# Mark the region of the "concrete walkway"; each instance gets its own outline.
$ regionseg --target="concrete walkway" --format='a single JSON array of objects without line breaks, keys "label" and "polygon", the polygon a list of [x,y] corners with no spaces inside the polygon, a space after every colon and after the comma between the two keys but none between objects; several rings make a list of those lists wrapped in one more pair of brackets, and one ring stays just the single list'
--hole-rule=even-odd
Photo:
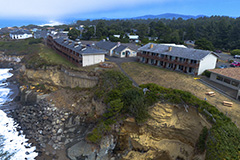
[{"label": "concrete walkway", "polygon": [[[208,79],[204,77],[204,78],[199,79],[198,81],[199,81],[205,85],[209,87],[223,95],[230,99],[236,103],[240,104],[240,103],[239,101],[235,99],[234,94],[229,91],[226,91],[224,87],[224,86],[219,87],[219,84],[214,85],[214,83],[209,81]],[[231,90],[230,88],[229,90]]]}]

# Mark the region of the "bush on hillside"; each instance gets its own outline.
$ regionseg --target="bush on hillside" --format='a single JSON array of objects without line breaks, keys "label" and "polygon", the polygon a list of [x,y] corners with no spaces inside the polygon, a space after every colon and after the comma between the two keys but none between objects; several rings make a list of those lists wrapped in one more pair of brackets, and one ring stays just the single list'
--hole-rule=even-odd
[{"label": "bush on hillside", "polygon": [[240,55],[240,49],[235,49],[230,52],[232,56],[233,54],[233,56],[236,55]]}]

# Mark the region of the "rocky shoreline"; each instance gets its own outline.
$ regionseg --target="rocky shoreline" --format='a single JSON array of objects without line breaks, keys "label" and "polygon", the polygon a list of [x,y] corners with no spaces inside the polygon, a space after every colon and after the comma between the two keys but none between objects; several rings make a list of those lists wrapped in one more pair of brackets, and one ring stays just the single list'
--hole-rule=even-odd
[{"label": "rocky shoreline", "polygon": [[68,110],[64,109],[60,109],[56,108],[54,104],[50,104],[44,100],[40,100],[37,104],[34,105],[22,106],[12,112],[13,117],[17,123],[18,122],[21,127],[19,130],[23,130],[23,134],[29,139],[37,149],[36,151],[40,154],[37,159],[43,159],[43,157],[49,159],[65,159],[78,160],[80,156],[84,159],[92,160],[105,158],[110,159],[108,154],[115,146],[115,141],[113,136],[108,136],[104,137],[99,146],[90,143],[85,140],[86,135],[94,128],[94,124],[87,122],[85,118],[75,114]]},{"label": "rocky shoreline", "polygon": [[37,160],[47,159],[52,160],[64,160],[71,159],[69,160],[87,159],[91,160],[102,159],[111,159],[111,152],[115,147],[116,141],[113,135],[105,135],[99,145],[93,144],[87,141],[86,138],[87,134],[95,127],[96,122],[90,121],[83,115],[78,115],[67,109],[61,108],[57,108],[53,102],[46,99],[47,94],[41,94],[29,89],[22,89],[20,85],[19,78],[21,75],[20,69],[23,68],[21,64],[15,62],[1,61],[0,68],[14,68],[10,72],[14,75],[7,80],[12,93],[11,97],[12,101],[2,106],[10,117],[14,118],[14,120],[18,125],[19,134],[24,134],[31,144],[31,145],[36,146],[36,151],[38,154]]}]

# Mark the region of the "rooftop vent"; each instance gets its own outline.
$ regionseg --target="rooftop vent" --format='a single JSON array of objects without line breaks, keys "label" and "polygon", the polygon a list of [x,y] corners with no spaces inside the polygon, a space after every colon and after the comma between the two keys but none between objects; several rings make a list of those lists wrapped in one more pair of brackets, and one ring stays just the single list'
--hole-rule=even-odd
[{"label": "rooftop vent", "polygon": [[117,42],[117,47],[118,47],[122,44],[120,42]]},{"label": "rooftop vent", "polygon": [[151,50],[153,48],[153,44],[151,44],[150,47]]},{"label": "rooftop vent", "polygon": [[172,47],[169,47],[168,50],[170,53],[172,51]]}]

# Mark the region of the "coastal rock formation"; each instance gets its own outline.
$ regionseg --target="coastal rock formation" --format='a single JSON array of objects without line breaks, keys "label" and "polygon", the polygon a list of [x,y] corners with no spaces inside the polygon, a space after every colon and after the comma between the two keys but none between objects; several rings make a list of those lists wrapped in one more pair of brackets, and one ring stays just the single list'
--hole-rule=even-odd
[{"label": "coastal rock formation", "polygon": [[35,70],[31,69],[24,69],[24,75],[27,79],[28,81],[36,84],[38,83],[42,84],[46,84],[63,87],[69,87],[73,88],[77,87],[84,88],[91,88],[95,86],[98,82],[98,76],[96,73],[92,72],[93,73],[89,72],[80,71],[76,72],[67,70],[68,69],[53,67],[49,67],[45,69],[39,69]]},{"label": "coastal rock formation", "polygon": [[[158,103],[154,107],[150,109],[150,114],[151,118],[144,125],[138,126],[135,122],[127,120],[122,127],[120,132],[119,141],[116,149],[123,155],[123,159],[129,160],[149,159],[172,160],[181,159],[189,160],[194,159],[195,155],[194,152],[194,148],[200,133],[203,127],[206,126],[210,127],[210,125],[198,114],[194,108],[189,108],[188,113],[182,108],[168,104],[164,104]],[[197,155],[199,160],[199,157],[205,157]]]},{"label": "coastal rock formation", "polygon": [[[103,159],[101,158],[107,159],[108,155],[108,152],[112,150],[115,146],[115,141],[113,136],[111,135],[103,137],[103,138],[99,147],[97,145],[89,143],[85,140],[86,135],[91,131],[95,124],[86,120],[86,117],[80,116],[75,114],[69,110],[65,109],[61,109],[57,108],[54,104],[50,104],[43,100],[40,101],[40,102],[34,105],[27,106],[23,106],[19,108],[12,113],[14,118],[18,122],[21,127],[20,128],[26,136],[31,141],[36,145],[38,153],[40,154],[39,157],[51,157],[58,160],[60,155],[67,159],[75,160],[81,157],[88,157],[88,159]],[[66,152],[67,150],[67,154],[63,154]]]}]

